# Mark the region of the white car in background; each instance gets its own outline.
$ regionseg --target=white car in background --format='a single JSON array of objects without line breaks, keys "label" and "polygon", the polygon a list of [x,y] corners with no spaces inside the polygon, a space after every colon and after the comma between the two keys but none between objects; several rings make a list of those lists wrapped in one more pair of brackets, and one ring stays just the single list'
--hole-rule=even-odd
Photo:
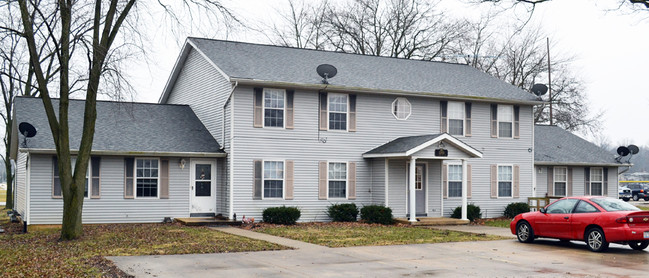
[{"label": "white car in background", "polygon": [[632,197],[632,190],[625,186],[620,186],[619,189],[619,199],[623,199],[625,201],[629,201]]}]

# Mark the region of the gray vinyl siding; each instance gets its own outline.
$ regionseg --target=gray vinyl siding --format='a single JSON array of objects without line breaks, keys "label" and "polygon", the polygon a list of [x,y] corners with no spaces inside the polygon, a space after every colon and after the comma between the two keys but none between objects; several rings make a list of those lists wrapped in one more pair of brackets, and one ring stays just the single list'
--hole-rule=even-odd
[{"label": "gray vinyl siding", "polygon": [[406,176],[407,172],[406,166],[408,161],[404,159],[390,159],[389,163],[388,201],[388,206],[392,209],[394,217],[405,217],[407,213],[407,195],[408,193],[406,184],[407,180]]},{"label": "gray vinyl siding", "polygon": [[197,116],[216,140],[223,146],[222,138],[223,118],[223,106],[231,88],[230,82],[217,71],[200,53],[193,49],[191,49],[169,96],[166,103],[171,104],[185,104],[189,105]]},{"label": "gray vinyl siding", "polygon": [[[370,190],[372,167],[369,159],[362,159],[363,153],[399,137],[439,133],[440,129],[439,99],[420,97],[407,97],[412,105],[412,114],[406,122],[395,119],[391,112],[391,105],[396,96],[372,94],[357,94],[357,132],[318,131],[318,94],[314,91],[295,90],[295,129],[253,128],[253,91],[251,87],[238,87],[235,92],[235,166],[233,170],[235,191],[234,212],[259,217],[264,207],[290,205],[301,207],[303,214],[302,221],[314,221],[326,219],[323,213],[332,200],[318,200],[318,161],[357,161],[357,196],[356,205],[379,201],[371,197]],[[473,166],[473,188],[470,202],[480,206],[488,217],[502,215],[505,206],[511,202],[526,201],[526,196],[532,196],[533,153],[527,150],[533,148],[532,127],[532,106],[521,106],[520,125],[520,139],[490,138],[490,107],[489,103],[474,102],[472,112],[472,137],[457,137],[462,141],[472,146],[483,153],[483,159],[468,159]],[[256,159],[295,159],[295,200],[252,200],[252,161]],[[518,165],[520,169],[520,198],[490,199],[490,168],[492,164]],[[389,188],[389,206],[393,208],[395,216],[405,215],[405,188]],[[452,202],[444,202],[444,216],[449,216],[456,205]],[[390,167],[405,168],[405,162],[390,159]],[[394,176],[391,171],[389,176],[390,184],[397,179],[405,183],[405,177]],[[429,177],[429,181],[440,180],[435,177]],[[429,210],[433,203],[429,195]],[[320,141],[318,136],[326,140],[326,144]],[[429,171],[429,175],[434,175],[433,171]],[[379,158],[373,162],[385,159]]]},{"label": "gray vinyl siding", "polygon": [[27,164],[28,153],[18,152],[17,160],[16,165],[16,175],[15,179],[16,185],[16,193],[15,208],[18,213],[24,217],[26,217],[26,205],[27,199],[26,192]]},{"label": "gray vinyl siding", "polygon": [[[581,196],[586,195],[585,172],[585,167],[577,167],[557,165],[563,167],[567,167],[572,170],[572,180],[573,192],[572,196]],[[548,167],[555,167],[553,166],[536,166],[537,171],[536,175],[537,185],[537,196],[542,197],[546,195],[548,186],[548,182],[547,178],[548,172]],[[614,197],[618,196],[618,167],[608,167],[608,189],[607,196]],[[600,166],[591,166],[595,168]]]},{"label": "gray vinyl siding", "polygon": [[385,205],[385,159],[374,159],[369,161],[371,165],[371,203],[379,205]]},{"label": "gray vinyl siding", "polygon": [[[169,158],[169,199],[147,199],[143,198],[131,199],[124,199],[124,157],[112,156],[102,156],[101,161],[101,199],[85,199],[83,210],[83,223],[127,223],[160,222],[166,217],[189,217],[189,208],[190,158],[185,158],[188,164],[182,170],[177,162],[180,158]],[[52,178],[52,155],[31,155],[30,196],[30,224],[60,224],[62,217],[63,200],[51,198]]]}]

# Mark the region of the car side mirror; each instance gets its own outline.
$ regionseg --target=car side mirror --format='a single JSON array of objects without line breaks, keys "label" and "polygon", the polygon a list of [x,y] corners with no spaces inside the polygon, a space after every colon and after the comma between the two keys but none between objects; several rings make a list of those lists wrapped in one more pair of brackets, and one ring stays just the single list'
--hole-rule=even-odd
[{"label": "car side mirror", "polygon": [[540,212],[545,214],[547,212],[546,209],[547,208],[540,208],[539,210]]}]

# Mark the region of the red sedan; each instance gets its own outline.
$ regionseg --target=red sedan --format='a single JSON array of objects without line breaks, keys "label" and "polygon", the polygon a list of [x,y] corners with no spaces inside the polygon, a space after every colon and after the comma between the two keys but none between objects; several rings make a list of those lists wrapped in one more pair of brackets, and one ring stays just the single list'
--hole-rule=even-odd
[{"label": "red sedan", "polygon": [[538,237],[556,238],[563,241],[576,240],[584,240],[591,251],[599,252],[607,250],[609,243],[627,244],[635,250],[642,250],[649,246],[649,211],[643,211],[634,206],[620,200],[606,197],[568,197],[557,200],[539,211],[520,214],[514,218],[510,224],[511,232],[516,235],[520,242],[529,243]]}]

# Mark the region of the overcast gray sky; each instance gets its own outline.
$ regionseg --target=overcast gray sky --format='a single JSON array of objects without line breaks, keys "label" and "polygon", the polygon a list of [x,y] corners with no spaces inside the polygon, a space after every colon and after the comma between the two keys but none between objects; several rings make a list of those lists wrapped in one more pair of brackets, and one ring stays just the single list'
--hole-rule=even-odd
[{"label": "overcast gray sky", "polygon": [[[649,85],[646,68],[649,63],[649,57],[645,52],[649,47],[649,11],[636,15],[631,15],[618,11],[606,11],[615,7],[616,0],[595,1],[591,0],[554,0],[538,6],[532,17],[530,24],[540,25],[549,36],[552,43],[556,43],[556,50],[575,57],[572,68],[573,72],[584,80],[592,111],[604,111],[603,122],[603,134],[613,145],[626,144],[649,145]],[[201,22],[186,34],[175,35],[164,29],[152,30],[148,56],[154,58],[148,63],[141,63],[130,68],[130,75],[134,77],[133,84],[137,92],[136,101],[147,102],[157,102],[184,41],[184,35],[199,36],[262,43],[267,43],[267,39],[259,33],[241,28],[228,31],[217,23],[211,24]],[[275,11],[286,9],[287,0],[223,0],[239,18],[253,26],[263,22],[272,22],[277,16]],[[442,0],[440,5],[454,16],[477,17],[490,6],[467,5],[457,0]],[[520,8],[518,11],[503,15],[500,20],[526,19],[527,13]]]}]

